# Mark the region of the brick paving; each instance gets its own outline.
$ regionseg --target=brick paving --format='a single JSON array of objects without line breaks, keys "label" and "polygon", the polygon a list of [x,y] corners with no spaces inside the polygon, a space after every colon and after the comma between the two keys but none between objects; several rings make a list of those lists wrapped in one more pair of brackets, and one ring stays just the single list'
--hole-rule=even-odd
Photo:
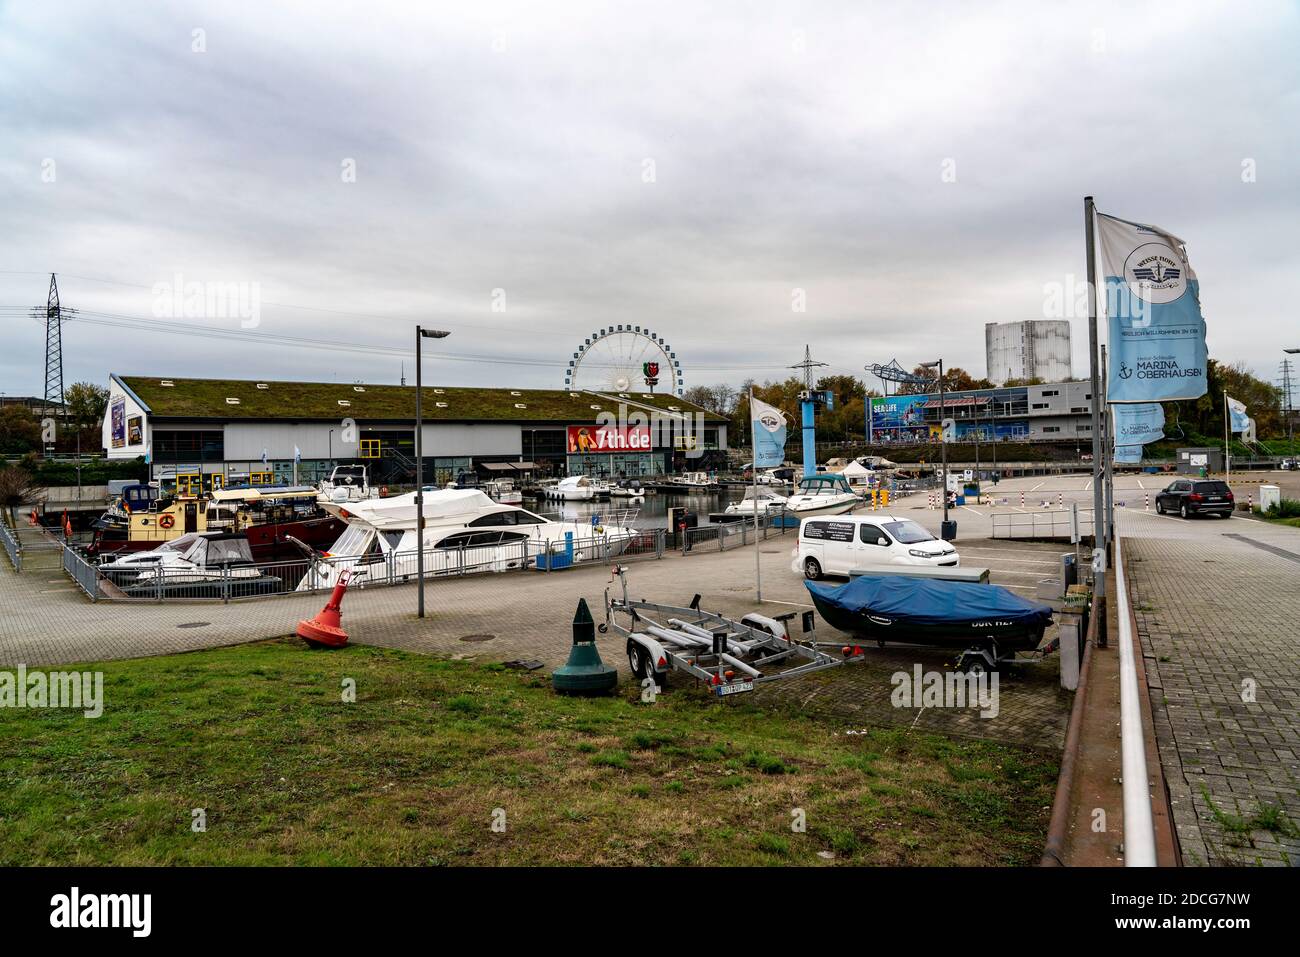
[{"label": "brick paving", "polygon": [[[324,595],[292,596],[234,603],[90,604],[59,569],[19,575],[0,557],[0,667],[48,665],[175,653],[289,635],[299,619],[316,614],[324,603]],[[587,566],[551,574],[526,572],[430,582],[426,587],[427,619],[415,618],[415,585],[385,586],[350,590],[343,604],[343,622],[353,641],[417,652],[487,660],[539,659],[548,669],[565,662],[571,640],[570,623],[579,597],[584,597],[599,620],[609,573],[607,566]],[[928,649],[871,648],[865,663],[759,687],[756,697],[773,705],[843,719],[846,733],[870,725],[897,725],[978,737],[1060,751],[1071,697],[1059,689],[1054,658],[1000,681],[1000,713],[984,720],[973,710],[892,708],[890,675],[919,663],[928,671],[949,667],[953,656]],[[628,576],[632,596],[685,605],[699,591],[704,607],[737,617],[758,609],[753,592],[754,558],[752,547],[632,562]],[[1052,575],[1061,547],[976,541],[958,543],[965,564],[991,566],[994,580],[1029,596],[1037,579]],[[801,578],[789,569],[793,537],[786,534],[761,544],[766,615],[809,608]],[[600,638],[601,653],[626,676],[625,650],[617,637]],[[818,637],[840,641],[838,633],[822,628]],[[490,640],[462,641],[466,636],[494,635]]]},{"label": "brick paving", "polygon": [[[1131,513],[1121,517],[1132,596],[1146,662],[1155,729],[1183,860],[1186,865],[1300,865],[1300,563],[1300,530],[1264,524],[1244,518],[1192,520]],[[1253,683],[1254,700],[1242,700]]]}]

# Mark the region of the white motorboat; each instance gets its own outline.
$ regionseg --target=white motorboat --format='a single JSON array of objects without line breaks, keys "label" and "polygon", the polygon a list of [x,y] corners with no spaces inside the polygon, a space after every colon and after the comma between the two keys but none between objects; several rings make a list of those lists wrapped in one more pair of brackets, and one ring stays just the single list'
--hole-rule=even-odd
[{"label": "white motorboat", "polygon": [[553,485],[544,486],[542,490],[545,498],[563,501],[589,501],[595,499],[596,491],[593,480],[585,476],[570,476],[560,480]]},{"label": "white motorboat", "polygon": [[279,579],[265,574],[254,564],[249,542],[243,534],[205,532],[185,534],[148,551],[137,551],[98,565],[98,571],[128,594],[154,594],[160,590],[171,592],[181,590],[189,597],[205,597],[205,592],[198,586],[229,587],[232,594],[239,596],[277,590],[283,585]]},{"label": "white motorboat", "polygon": [[630,480],[618,484],[611,488],[610,493],[611,497],[624,498],[631,498],[635,499],[644,498],[646,494],[646,489],[642,486],[638,480]]},{"label": "white motorboat", "polygon": [[323,502],[355,502],[378,497],[379,491],[369,485],[367,467],[363,465],[338,465],[331,472],[329,477],[319,483],[319,499]]},{"label": "white motorboat", "polygon": [[517,505],[522,503],[523,499],[522,492],[516,488],[513,481],[509,479],[496,479],[484,483],[481,487],[493,501],[503,504]]},{"label": "white motorboat", "polygon": [[681,491],[705,491],[714,489],[718,487],[717,483],[712,480],[707,472],[698,471],[684,473],[671,479],[669,484]]},{"label": "white motorboat", "polygon": [[786,511],[801,519],[809,516],[843,514],[862,504],[862,499],[854,493],[844,477],[836,473],[823,473],[817,475],[807,476],[800,480],[798,491],[791,495],[785,502]]},{"label": "white motorboat", "polygon": [[725,509],[725,514],[738,515],[754,515],[756,510],[760,515],[765,515],[770,511],[775,512],[786,508],[787,498],[767,488],[760,485],[757,491],[752,487],[746,489],[744,496],[741,501],[732,503]]},{"label": "white motorboat", "polygon": [[[574,562],[619,556],[639,533],[624,514],[605,516],[601,525],[589,521],[553,521],[516,506],[496,503],[478,489],[427,490],[424,495],[424,575],[430,577],[486,571],[501,572],[528,566],[539,556],[571,555]],[[347,529],[297,587],[301,591],[332,586],[344,568],[365,574],[358,584],[416,578],[418,570],[415,492],[389,498],[326,507],[347,521]]]}]

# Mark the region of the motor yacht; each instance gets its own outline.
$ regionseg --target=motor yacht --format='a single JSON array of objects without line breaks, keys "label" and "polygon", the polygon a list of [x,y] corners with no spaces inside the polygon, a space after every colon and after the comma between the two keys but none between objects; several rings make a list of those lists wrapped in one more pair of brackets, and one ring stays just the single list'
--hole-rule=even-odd
[{"label": "motor yacht", "polygon": [[97,567],[105,577],[129,595],[150,595],[181,592],[187,597],[210,597],[228,592],[231,598],[274,591],[283,587],[280,578],[265,574],[254,562],[249,542],[243,534],[216,532],[197,532],[183,535],[148,551],[137,551],[104,562]]},{"label": "motor yacht", "polygon": [[481,487],[492,500],[501,504],[520,505],[523,500],[522,492],[516,487],[511,479],[495,479],[483,483]]},{"label": "motor yacht", "polygon": [[754,515],[756,511],[761,515],[782,510],[786,507],[787,498],[774,492],[769,488],[760,485],[756,491],[753,487],[747,488],[741,501],[729,504],[725,510],[727,515]]},{"label": "motor yacht", "polygon": [[805,477],[799,481],[798,491],[788,497],[785,503],[786,511],[800,519],[812,516],[842,514],[850,511],[862,503],[862,499],[854,493],[844,477],[835,473],[823,473]]},{"label": "motor yacht", "polygon": [[[623,516],[611,516],[600,524],[590,521],[553,521],[519,507],[495,502],[478,489],[445,489],[424,492],[424,575],[430,577],[485,571],[500,572],[532,565],[538,556],[567,555],[574,562],[620,556],[639,532]],[[298,591],[332,586],[344,568],[365,573],[361,586],[378,581],[407,580],[416,577],[418,569],[415,492],[390,498],[327,506],[347,523],[347,528],[298,585]]]},{"label": "motor yacht", "polygon": [[368,480],[368,471],[365,465],[338,465],[331,471],[330,476],[319,483],[319,496],[322,501],[339,502],[354,502],[379,497],[379,490],[371,486]]},{"label": "motor yacht", "polygon": [[637,480],[627,480],[619,483],[611,488],[610,493],[611,497],[636,499],[645,497],[646,493],[645,487]]},{"label": "motor yacht", "polygon": [[592,501],[596,496],[596,490],[593,481],[586,476],[570,476],[559,480],[555,485],[544,486],[542,491],[545,498],[562,501]]}]

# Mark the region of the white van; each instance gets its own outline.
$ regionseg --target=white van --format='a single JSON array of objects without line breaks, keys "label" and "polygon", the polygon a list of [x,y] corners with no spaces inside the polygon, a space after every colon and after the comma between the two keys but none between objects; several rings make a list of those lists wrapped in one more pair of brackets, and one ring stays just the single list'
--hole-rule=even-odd
[{"label": "white van", "polygon": [[888,515],[869,514],[806,518],[801,522],[798,542],[792,553],[792,570],[814,580],[826,575],[848,576],[852,568],[896,565],[957,567],[960,556],[951,544],[937,539],[921,525],[908,518]]}]

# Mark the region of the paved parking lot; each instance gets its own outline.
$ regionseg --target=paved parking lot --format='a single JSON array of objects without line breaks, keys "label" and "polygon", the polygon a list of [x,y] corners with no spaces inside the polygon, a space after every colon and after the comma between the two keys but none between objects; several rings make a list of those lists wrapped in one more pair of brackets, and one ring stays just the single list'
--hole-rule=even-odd
[{"label": "paved parking lot", "polygon": [[[517,573],[432,582],[427,587],[428,619],[416,619],[414,585],[351,590],[343,603],[343,623],[354,641],[421,652],[492,660],[539,659],[548,669],[564,662],[571,642],[571,619],[581,596],[600,617],[609,568],[592,566],[553,574]],[[290,634],[299,619],[319,612],[324,596],[289,597],[224,605],[218,603],[125,605],[105,602],[92,604],[56,576],[17,575],[0,560],[0,666],[41,665],[173,653]],[[844,717],[847,732],[862,722],[913,725],[1051,748],[1061,746],[1069,697],[1058,690],[1054,658],[1001,683],[1002,709],[997,718],[982,719],[969,712],[896,710],[890,705],[891,675],[920,663],[927,671],[949,667],[952,655],[924,649],[871,649],[866,663],[815,676],[762,686],[762,697],[776,704]],[[759,609],[755,598],[753,546],[723,552],[702,552],[631,563],[628,577],[633,596],[686,605],[698,591],[705,607],[735,616]],[[1055,570],[1060,546],[959,541],[964,563],[991,566],[993,581],[1032,596],[1035,582]],[[790,570],[793,534],[775,537],[761,544],[765,602],[761,609],[770,615],[810,608],[801,578]],[[601,638],[601,653],[626,673],[624,650],[617,638]],[[842,637],[823,629],[819,636],[836,642]]]}]

